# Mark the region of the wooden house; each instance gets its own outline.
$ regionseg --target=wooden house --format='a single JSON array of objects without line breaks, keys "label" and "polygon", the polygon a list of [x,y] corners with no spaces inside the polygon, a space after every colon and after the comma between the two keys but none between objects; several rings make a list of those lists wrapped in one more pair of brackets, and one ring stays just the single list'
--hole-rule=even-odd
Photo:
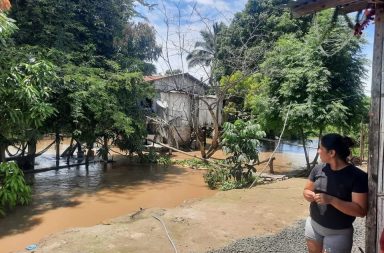
[{"label": "wooden house", "polygon": [[175,137],[178,144],[189,144],[191,140],[191,135],[193,127],[193,115],[196,115],[198,119],[198,127],[211,126],[212,122],[212,118],[209,112],[206,104],[203,100],[211,104],[218,104],[215,108],[215,112],[219,119],[219,124],[222,124],[222,102],[217,103],[216,95],[206,95],[208,91],[208,86],[188,73],[184,73],[180,74],[165,76],[146,76],[144,79],[154,85],[155,95],[153,99],[149,101],[151,109],[157,116],[166,122],[172,122],[175,131],[177,132]]}]

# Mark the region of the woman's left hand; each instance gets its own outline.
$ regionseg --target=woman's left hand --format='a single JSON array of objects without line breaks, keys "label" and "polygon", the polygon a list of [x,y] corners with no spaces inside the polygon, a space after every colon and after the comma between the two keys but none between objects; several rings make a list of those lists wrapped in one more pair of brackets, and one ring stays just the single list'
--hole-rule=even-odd
[{"label": "woman's left hand", "polygon": [[316,203],[321,204],[330,204],[332,202],[333,196],[327,195],[329,194],[322,193],[318,193],[317,195],[316,193],[314,199]]}]

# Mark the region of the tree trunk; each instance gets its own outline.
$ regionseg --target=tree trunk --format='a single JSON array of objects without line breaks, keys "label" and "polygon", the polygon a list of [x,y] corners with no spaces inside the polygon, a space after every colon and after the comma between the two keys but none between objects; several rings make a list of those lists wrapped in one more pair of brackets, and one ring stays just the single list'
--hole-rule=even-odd
[{"label": "tree trunk", "polygon": [[216,116],[214,111],[213,111],[211,107],[208,107],[208,109],[211,115],[214,129],[214,133],[212,139],[212,143],[207,153],[207,154],[206,158],[210,158],[217,150],[219,147],[219,133],[220,135],[219,129],[218,116]]},{"label": "tree trunk", "polygon": [[87,146],[87,152],[85,160],[86,164],[90,163],[89,162],[89,159],[92,158],[93,160],[94,156],[94,152],[93,149],[94,143],[92,142],[93,143],[88,143]]},{"label": "tree trunk", "polygon": [[33,170],[34,168],[35,161],[36,149],[37,140],[34,138],[32,139],[30,139],[27,143],[28,147],[27,151],[27,155],[25,163],[23,167],[24,170]]},{"label": "tree trunk", "polygon": [[[312,162],[311,163],[310,170],[311,170],[316,166],[319,155],[319,154],[317,151],[316,154]],[[320,146],[320,144],[322,136],[323,129],[320,129],[319,134],[318,140],[318,144],[317,148],[321,147]]]},{"label": "tree trunk", "polygon": [[102,159],[105,161],[108,161],[108,137],[104,136],[103,140],[104,138],[103,149],[104,151],[102,155]]},{"label": "tree trunk", "polygon": [[1,162],[6,162],[6,154],[5,156],[6,152],[6,144],[1,142],[0,143],[0,154]]},{"label": "tree trunk", "polygon": [[[71,155],[70,153],[73,147],[73,143],[74,139],[75,138],[71,137],[70,144],[68,148],[67,147],[68,153],[66,154],[67,156],[67,163],[69,163],[69,160]],[[63,156],[65,152],[66,151],[64,151]]]},{"label": "tree trunk", "polygon": [[192,119],[192,126],[196,137],[196,141],[198,145],[201,155],[201,157],[205,159],[207,157],[205,147],[204,142],[201,138],[201,133],[199,125],[199,100],[192,98],[192,105],[193,107],[191,111],[193,112]]},{"label": "tree trunk", "polygon": [[196,138],[199,148],[201,155],[202,158],[206,158],[207,154],[206,156],[205,143],[205,142],[203,138],[202,139],[202,135],[203,137],[201,129],[197,124],[195,132],[196,136]]},{"label": "tree trunk", "polygon": [[84,158],[84,151],[82,149],[81,143],[79,142],[77,142],[77,158]]},{"label": "tree trunk", "polygon": [[306,146],[306,139],[304,133],[304,131],[301,127],[300,129],[300,133],[302,141],[302,143],[304,151],[306,162],[307,170],[309,173],[310,169],[310,165],[309,158]]}]

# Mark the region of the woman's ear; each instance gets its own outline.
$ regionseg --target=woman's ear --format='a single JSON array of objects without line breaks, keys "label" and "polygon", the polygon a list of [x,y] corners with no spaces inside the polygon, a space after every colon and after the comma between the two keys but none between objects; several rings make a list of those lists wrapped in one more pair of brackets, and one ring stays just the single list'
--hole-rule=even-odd
[{"label": "woman's ear", "polygon": [[333,158],[336,157],[336,153],[335,150],[330,150],[328,151],[329,155]]}]

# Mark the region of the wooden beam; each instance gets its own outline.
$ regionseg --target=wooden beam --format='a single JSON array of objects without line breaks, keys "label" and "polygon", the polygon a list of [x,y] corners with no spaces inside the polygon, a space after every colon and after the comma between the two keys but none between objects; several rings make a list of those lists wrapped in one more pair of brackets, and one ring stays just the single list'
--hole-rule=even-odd
[{"label": "wooden beam", "polygon": [[384,92],[384,61],[383,57],[384,51],[384,10],[381,6],[376,9],[375,22],[375,28],[374,47],[372,67],[371,108],[370,118],[369,145],[368,177],[369,179],[369,196],[368,194],[369,208],[366,223],[366,253],[374,253],[379,252],[378,243],[379,242],[378,237],[379,235],[378,230],[383,229],[377,225],[377,217],[383,215],[383,208],[378,208],[377,204],[378,202],[378,189],[382,189],[382,186],[378,187],[378,183],[383,183],[382,179],[379,180],[379,170],[382,178],[383,162],[384,134],[383,130],[384,124],[384,98],[382,92]]},{"label": "wooden beam", "polygon": [[344,14],[348,14],[349,13],[358,11],[373,7],[373,4],[362,1],[363,2],[358,2],[345,5],[341,7],[340,12]]},{"label": "wooden beam", "polygon": [[288,5],[292,10],[293,14],[298,17],[303,15],[312,14],[319,11],[331,8],[335,8],[337,6],[342,6],[348,4],[356,3],[359,2],[363,2],[367,3],[367,0],[300,0],[289,3]]}]

